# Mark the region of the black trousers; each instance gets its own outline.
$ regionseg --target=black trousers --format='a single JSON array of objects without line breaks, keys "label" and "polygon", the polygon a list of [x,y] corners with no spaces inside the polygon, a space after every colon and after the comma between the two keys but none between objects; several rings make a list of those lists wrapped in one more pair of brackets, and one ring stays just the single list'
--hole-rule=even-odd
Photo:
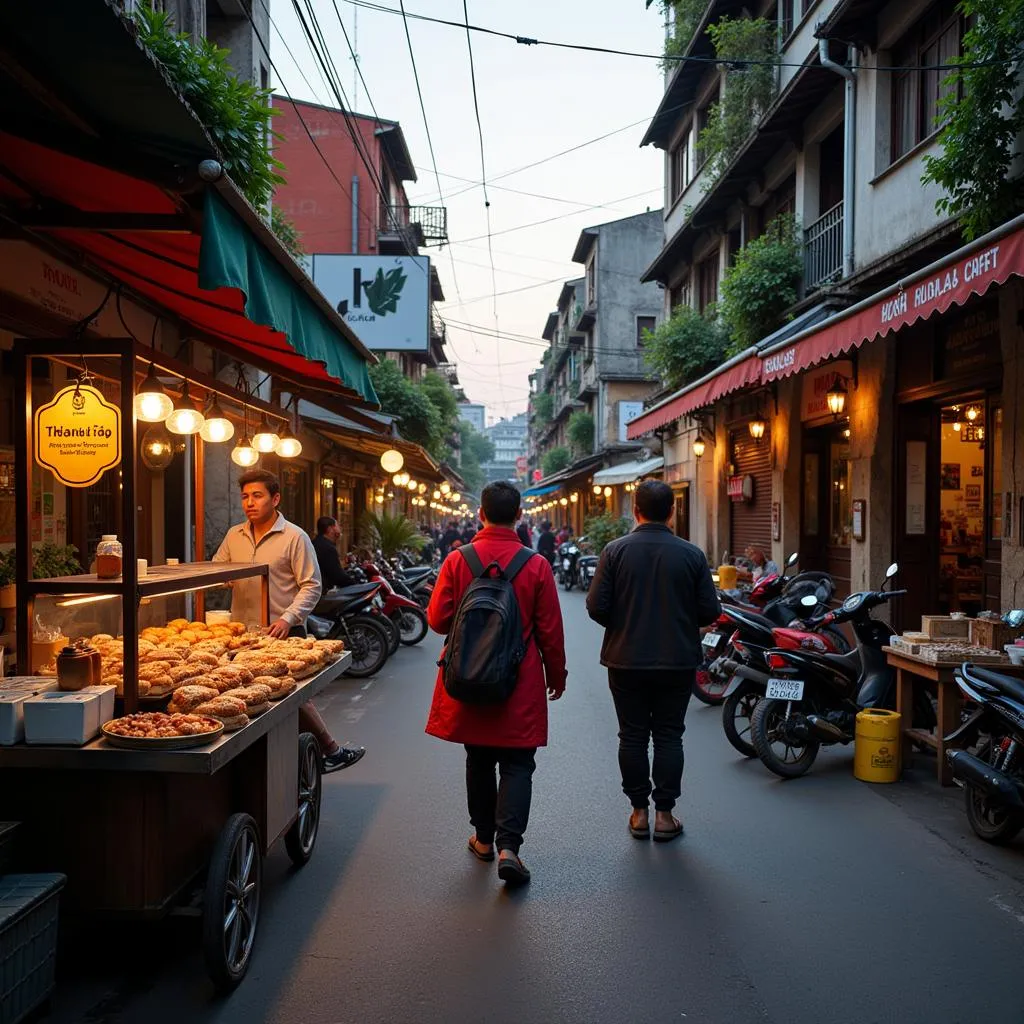
[{"label": "black trousers", "polygon": [[[685,726],[685,717],[694,684],[695,670],[657,671],[634,671],[608,668],[609,682],[619,723],[619,747],[618,756],[623,791],[634,807],[646,809],[652,793],[656,811],[671,811],[680,794],[684,762],[682,738]],[[649,763],[648,749],[653,740],[653,766]]]},{"label": "black trousers", "polygon": [[[475,828],[478,841],[486,845],[496,841],[497,848],[510,850],[518,855],[528,822],[532,793],[532,776],[535,769],[535,748],[514,748],[479,746],[466,744],[466,775],[467,795],[470,820]],[[496,780],[496,767],[500,778]]]}]

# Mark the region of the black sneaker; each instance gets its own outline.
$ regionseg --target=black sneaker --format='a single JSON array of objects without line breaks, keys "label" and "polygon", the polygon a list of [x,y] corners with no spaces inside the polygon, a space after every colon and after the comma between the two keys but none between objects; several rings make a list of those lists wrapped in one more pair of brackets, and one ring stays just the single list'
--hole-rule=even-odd
[{"label": "black sneaker", "polygon": [[322,770],[324,774],[350,767],[360,760],[365,754],[365,748],[361,747],[350,748],[342,746],[338,751],[323,757]]}]

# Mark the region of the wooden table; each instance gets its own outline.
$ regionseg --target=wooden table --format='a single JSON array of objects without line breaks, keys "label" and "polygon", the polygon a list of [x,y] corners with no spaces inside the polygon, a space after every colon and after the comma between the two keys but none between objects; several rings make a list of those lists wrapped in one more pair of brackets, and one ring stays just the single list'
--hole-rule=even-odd
[{"label": "wooden table", "polygon": [[[959,728],[962,699],[953,674],[961,663],[933,663],[898,651],[890,647],[883,647],[889,666],[895,669],[897,686],[896,711],[901,714],[903,767],[909,765],[912,741],[923,743],[937,751],[937,777],[940,785],[949,786],[953,784],[952,772],[945,755],[947,747],[945,738]],[[936,684],[938,697],[938,720],[935,735],[913,727],[913,686],[915,678],[924,679]],[[989,663],[981,666],[1003,674],[1020,677],[1024,676],[1024,666],[1015,666],[1007,663]]]}]

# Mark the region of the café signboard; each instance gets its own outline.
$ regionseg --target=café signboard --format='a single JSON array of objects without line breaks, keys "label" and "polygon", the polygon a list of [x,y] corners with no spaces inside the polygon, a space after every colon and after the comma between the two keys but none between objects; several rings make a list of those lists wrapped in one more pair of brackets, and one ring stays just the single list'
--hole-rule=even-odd
[{"label": "caf\u00e9 signboard", "polygon": [[34,418],[34,456],[37,464],[51,471],[59,481],[69,487],[82,488],[94,484],[108,470],[121,462],[121,414],[119,408],[107,402],[101,392],[92,386],[78,383],[59,391],[50,402],[38,408]]}]

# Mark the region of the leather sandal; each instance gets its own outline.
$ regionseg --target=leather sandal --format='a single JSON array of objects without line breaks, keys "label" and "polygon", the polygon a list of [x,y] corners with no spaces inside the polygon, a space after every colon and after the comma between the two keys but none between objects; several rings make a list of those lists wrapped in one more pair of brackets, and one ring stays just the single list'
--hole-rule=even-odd
[{"label": "leather sandal", "polygon": [[468,848],[474,855],[478,859],[485,862],[492,862],[495,858],[493,844],[482,844],[475,835],[471,835],[468,841]]},{"label": "leather sandal", "polygon": [[499,858],[498,877],[510,886],[519,886],[524,885],[530,881],[531,875],[529,870],[517,855]]},{"label": "leather sandal", "polygon": [[641,840],[646,840],[650,838],[650,829],[649,816],[643,827],[635,826],[634,821],[637,814],[635,809],[630,815],[628,823],[628,829],[631,836],[636,839]]},{"label": "leather sandal", "polygon": [[653,835],[654,842],[668,842],[677,838],[683,834],[683,823],[674,817],[672,819],[674,826],[667,830],[655,828]]}]

